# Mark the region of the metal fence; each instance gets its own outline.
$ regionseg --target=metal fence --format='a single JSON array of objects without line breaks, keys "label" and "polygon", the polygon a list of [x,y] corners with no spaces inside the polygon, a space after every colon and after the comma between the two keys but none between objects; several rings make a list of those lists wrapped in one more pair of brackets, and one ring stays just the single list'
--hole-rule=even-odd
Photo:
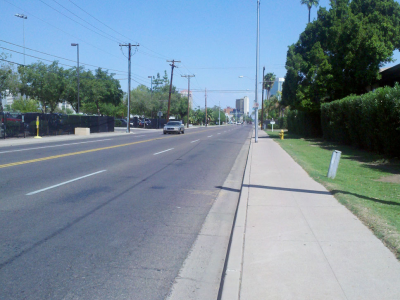
[{"label": "metal fence", "polygon": [[[5,112],[0,114],[1,123],[0,138],[36,136],[38,127],[39,129],[39,136],[53,135],[74,134],[75,128],[78,127],[83,127],[90,128],[90,133],[105,132],[114,132],[114,117],[100,116],[67,115],[59,114],[27,113],[23,114],[15,113],[9,113]],[[37,128],[36,124],[37,117],[39,117],[39,125]]]}]

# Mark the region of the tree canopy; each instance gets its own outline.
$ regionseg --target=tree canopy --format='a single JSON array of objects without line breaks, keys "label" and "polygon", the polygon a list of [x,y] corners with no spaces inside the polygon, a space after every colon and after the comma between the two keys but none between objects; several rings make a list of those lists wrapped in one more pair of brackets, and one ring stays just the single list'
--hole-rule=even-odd
[{"label": "tree canopy", "polygon": [[287,71],[283,89],[282,99],[283,103],[297,109],[306,110],[313,110],[318,109],[321,103],[340,99],[351,94],[361,94],[365,92],[367,87],[375,83],[379,78],[379,68],[386,63],[393,61],[393,51],[400,48],[400,5],[393,0],[331,0],[331,8],[328,10],[324,8],[319,8],[317,20],[308,24],[297,43],[290,46],[287,53],[286,67]]}]

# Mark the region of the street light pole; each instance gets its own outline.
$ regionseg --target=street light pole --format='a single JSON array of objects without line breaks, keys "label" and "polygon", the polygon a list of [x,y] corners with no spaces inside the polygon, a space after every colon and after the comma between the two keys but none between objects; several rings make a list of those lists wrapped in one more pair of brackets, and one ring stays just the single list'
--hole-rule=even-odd
[{"label": "street light pole", "polygon": [[79,115],[80,103],[80,98],[79,89],[80,85],[79,68],[79,44],[77,43],[71,43],[71,46],[76,46],[77,48],[77,99],[78,101],[77,112]]},{"label": "street light pole", "polygon": [[188,102],[187,107],[188,105],[187,112],[187,128],[189,128],[189,121],[190,105],[190,100],[189,102],[190,96],[190,79],[191,77],[195,77],[195,75],[181,75],[181,77],[189,78],[188,79]]},{"label": "street light pole", "polygon": [[221,109],[220,104],[220,100],[219,103],[219,127],[220,125],[220,111]]},{"label": "street light pole", "polygon": [[151,78],[151,100],[152,98],[153,91],[152,86],[152,81],[153,77],[152,76],[148,76],[148,78]]},{"label": "street light pole", "polygon": [[259,142],[258,141],[258,106],[257,108],[258,102],[258,79],[259,59],[259,32],[260,14],[259,9],[260,11],[260,2],[261,1],[257,0],[257,30],[256,49],[256,69],[255,88],[255,143]]},{"label": "street light pole", "polygon": [[22,14],[15,14],[15,16],[23,19],[23,41],[24,57],[24,67],[25,65],[25,42],[24,27],[24,20],[27,19],[27,16]]}]

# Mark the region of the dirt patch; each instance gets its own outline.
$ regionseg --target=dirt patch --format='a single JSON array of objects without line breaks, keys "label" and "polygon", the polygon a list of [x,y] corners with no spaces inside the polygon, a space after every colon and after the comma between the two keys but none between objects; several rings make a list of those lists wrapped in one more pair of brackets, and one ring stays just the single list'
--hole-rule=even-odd
[{"label": "dirt patch", "polygon": [[393,183],[400,184],[400,174],[395,174],[397,175],[394,175],[382,177],[379,179],[375,181],[377,181]]}]

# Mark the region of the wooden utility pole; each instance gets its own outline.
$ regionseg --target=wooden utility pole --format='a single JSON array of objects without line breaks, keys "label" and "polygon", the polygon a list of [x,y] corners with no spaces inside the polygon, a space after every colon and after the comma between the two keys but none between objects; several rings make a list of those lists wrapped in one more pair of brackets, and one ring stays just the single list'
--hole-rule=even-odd
[{"label": "wooden utility pole", "polygon": [[265,70],[265,65],[263,68],[263,72],[262,89],[262,106],[261,123],[261,131],[263,128],[263,119],[264,107],[263,103],[264,105],[264,94],[265,80],[264,76]]},{"label": "wooden utility pole", "polygon": [[132,46],[136,47],[140,45],[139,44],[135,45],[133,45],[130,43],[126,44],[119,44],[120,47],[125,46],[127,46],[129,50],[128,57],[128,104],[127,123],[127,128],[126,132],[129,133],[130,133],[130,99],[131,81],[131,50]]},{"label": "wooden utility pole", "polygon": [[207,127],[208,120],[207,119],[207,91],[205,87],[205,126]]},{"label": "wooden utility pole", "polygon": [[180,63],[180,61],[174,61],[176,60],[168,61],[167,59],[167,62],[171,62],[173,63],[169,65],[172,67],[171,73],[171,77],[169,93],[168,105],[167,118],[167,122],[169,122],[170,112],[171,97],[172,89],[173,73],[174,68],[176,67],[175,64],[176,63]]},{"label": "wooden utility pole", "polygon": [[181,75],[181,77],[185,77],[188,78],[188,101],[187,118],[187,128],[189,128],[189,120],[190,104],[190,100],[189,102],[190,96],[190,79],[191,77],[195,77],[195,75]]}]

